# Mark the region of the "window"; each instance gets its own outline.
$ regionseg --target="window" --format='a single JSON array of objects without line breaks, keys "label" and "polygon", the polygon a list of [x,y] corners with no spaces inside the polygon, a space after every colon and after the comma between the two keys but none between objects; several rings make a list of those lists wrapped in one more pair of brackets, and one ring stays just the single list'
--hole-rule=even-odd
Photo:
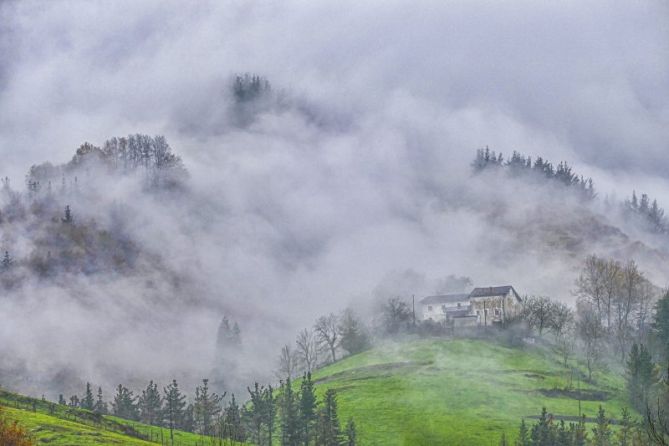
[{"label": "window", "polygon": [[497,317],[501,316],[501,312],[499,308],[495,308],[494,311],[494,315]]},{"label": "window", "polygon": [[458,309],[459,308],[461,307],[461,303],[459,301],[457,304]]},{"label": "window", "polygon": [[443,305],[441,306],[442,312],[446,313],[447,312],[447,308],[446,305]]},{"label": "window", "polygon": [[432,310],[432,306],[428,306],[428,311],[431,312]]}]

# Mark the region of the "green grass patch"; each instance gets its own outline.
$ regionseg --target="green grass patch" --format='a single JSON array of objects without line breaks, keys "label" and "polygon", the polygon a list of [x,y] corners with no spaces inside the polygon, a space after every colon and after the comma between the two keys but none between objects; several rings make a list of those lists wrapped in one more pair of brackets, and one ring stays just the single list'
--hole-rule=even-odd
[{"label": "green grass patch", "polygon": [[[579,416],[579,402],[574,390],[580,386],[571,369],[565,369],[552,352],[536,347],[512,348],[489,341],[432,339],[400,343],[391,343],[367,352],[347,358],[315,372],[313,376],[321,395],[327,388],[337,389],[341,422],[352,416],[358,425],[361,445],[497,445],[503,431],[510,438],[515,438],[521,418],[539,415],[543,405],[556,416]],[[618,375],[600,373],[593,384],[580,382],[582,413],[594,418],[601,403],[610,417],[618,417],[626,404],[623,391],[624,381]]]}]

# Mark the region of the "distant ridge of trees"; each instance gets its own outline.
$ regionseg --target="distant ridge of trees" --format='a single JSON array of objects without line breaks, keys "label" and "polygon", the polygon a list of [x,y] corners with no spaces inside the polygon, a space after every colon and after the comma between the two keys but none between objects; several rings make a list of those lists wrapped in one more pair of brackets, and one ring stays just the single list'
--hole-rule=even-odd
[{"label": "distant ridge of trees", "polygon": [[584,199],[591,200],[597,196],[592,178],[587,178],[574,172],[567,162],[563,161],[556,166],[548,160],[538,156],[535,160],[514,150],[510,159],[505,160],[503,154],[492,151],[487,147],[477,150],[475,158],[471,164],[474,173],[479,173],[486,170],[497,169],[503,169],[514,177],[533,175],[538,178],[544,178],[577,190]]},{"label": "distant ridge of trees", "polygon": [[105,141],[101,148],[86,141],[77,149],[72,159],[67,163],[60,165],[54,165],[49,162],[31,166],[24,181],[31,196],[46,190],[49,194],[78,187],[78,174],[83,173],[92,168],[101,168],[111,174],[124,175],[139,173],[144,176],[145,184],[151,188],[169,189],[180,185],[189,176],[181,158],[173,152],[165,137],[160,135],[152,136],[141,134],[136,134],[125,137],[114,137]]},{"label": "distant ridge of trees", "polygon": [[635,219],[640,220],[641,224],[646,226],[646,229],[653,233],[662,234],[669,234],[669,223],[665,215],[665,211],[658,204],[656,198],[651,202],[647,194],[642,194],[640,200],[634,190],[631,198],[625,200],[623,207],[626,216]]}]

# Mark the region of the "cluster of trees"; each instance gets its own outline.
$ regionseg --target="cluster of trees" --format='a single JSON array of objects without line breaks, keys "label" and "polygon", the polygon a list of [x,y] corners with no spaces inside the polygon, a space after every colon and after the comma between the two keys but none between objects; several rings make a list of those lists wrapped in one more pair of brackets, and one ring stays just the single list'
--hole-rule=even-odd
[{"label": "cluster of trees", "polygon": [[[282,382],[276,395],[272,386],[260,386],[256,383],[254,389],[248,389],[250,396],[250,404],[243,410],[243,417],[249,418],[248,437],[254,444],[271,446],[278,435],[281,446],[299,446],[303,445],[334,446],[348,445],[353,446],[358,443],[355,422],[351,418],[343,429],[340,425],[337,406],[336,392],[332,389],[327,389],[321,401],[317,398],[315,387],[310,373],[304,373],[298,391],[289,376]],[[281,432],[277,435],[275,431],[277,426]]]},{"label": "cluster of trees", "polygon": [[352,309],[346,309],[339,316],[332,313],[319,317],[311,328],[306,328],[299,332],[293,348],[290,344],[283,345],[278,361],[278,368],[277,375],[281,377],[285,376],[294,377],[305,372],[309,373],[319,366],[336,361],[340,355],[345,354],[349,355],[361,352],[371,347],[371,339],[369,330],[364,323]]},{"label": "cluster of trees", "polygon": [[[605,410],[600,406],[594,425],[589,431],[586,425],[586,418],[584,414],[577,422],[566,423],[562,420],[556,420],[544,407],[537,422],[530,428],[523,419],[521,423],[515,443],[516,446],[646,446],[652,445],[642,425],[633,422],[629,411],[624,408],[618,423],[618,429],[614,431],[611,419],[607,417]],[[504,435],[500,442],[500,446],[511,446]]]},{"label": "cluster of trees", "polygon": [[669,233],[669,223],[665,217],[665,211],[658,204],[656,198],[651,202],[647,194],[642,194],[640,200],[637,196],[634,190],[631,198],[625,200],[623,208],[627,216],[638,220],[645,228],[651,232],[661,234],[665,234]]},{"label": "cluster of trees", "polygon": [[602,258],[592,255],[587,258],[576,284],[576,293],[578,297],[579,332],[593,344],[591,348],[596,355],[602,347],[613,351],[620,357],[620,362],[624,363],[632,343],[641,341],[649,335],[653,299],[658,294],[658,290],[645,276],[634,261],[629,261],[623,264],[617,261]]},{"label": "cluster of trees", "polygon": [[271,85],[267,79],[258,75],[252,75],[247,73],[242,75],[236,75],[233,81],[232,90],[235,99],[238,103],[251,102],[271,92]]},{"label": "cluster of trees", "polygon": [[484,149],[478,149],[472,165],[474,172],[481,172],[488,169],[499,169],[503,168],[512,176],[517,177],[530,174],[538,178],[544,178],[574,189],[580,192],[581,196],[587,199],[594,199],[596,195],[593,182],[591,178],[585,178],[581,175],[576,174],[570,166],[565,162],[561,162],[556,166],[540,157],[533,161],[531,157],[523,155],[514,151],[510,159],[505,161],[502,152],[498,154],[487,147]]},{"label": "cluster of trees", "polygon": [[169,429],[172,444],[175,430],[182,430],[239,443],[250,441],[257,445],[273,445],[275,439],[279,439],[282,446],[339,446],[343,445],[354,446],[357,442],[355,423],[351,418],[343,428],[339,423],[336,394],[331,388],[327,390],[320,402],[310,373],[305,373],[302,378],[298,392],[290,377],[282,382],[277,392],[271,385],[263,386],[256,383],[253,388],[247,388],[249,395],[248,404],[240,406],[233,393],[227,404],[222,403],[226,394],[219,395],[211,390],[207,379],[203,379],[202,384],[196,387],[193,402],[188,402],[187,397],[180,389],[176,379],[161,390],[152,380],[138,396],[122,384],[118,386],[110,404],[104,400],[101,387],[94,396],[92,386],[88,382],[83,397],[73,395],[67,403],[61,394],[59,404],[87,410],[101,415],[112,414],[119,417]]},{"label": "cluster of trees", "polygon": [[187,176],[186,170],[180,157],[173,152],[163,135],[152,136],[139,134],[119,138],[115,137],[108,140],[100,147],[86,142],[77,149],[71,161],[63,165],[54,165],[48,162],[38,165],[33,165],[26,176],[26,184],[29,191],[34,195],[44,190],[50,193],[55,192],[57,188],[52,183],[60,182],[59,191],[63,192],[67,191],[67,178],[74,177],[74,181],[70,180],[71,187],[77,187],[78,183],[77,173],[82,173],[91,168],[104,168],[110,173],[126,175],[139,171],[144,177],[146,184],[151,187],[167,189],[180,185]]}]

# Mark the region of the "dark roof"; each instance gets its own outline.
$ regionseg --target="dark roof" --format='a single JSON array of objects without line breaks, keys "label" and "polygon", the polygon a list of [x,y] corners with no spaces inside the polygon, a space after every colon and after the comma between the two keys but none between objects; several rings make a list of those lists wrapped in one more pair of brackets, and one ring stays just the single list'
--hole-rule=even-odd
[{"label": "dark roof", "polygon": [[419,303],[424,304],[437,304],[454,303],[467,301],[469,297],[469,294],[446,294],[444,295],[438,295],[428,296],[422,299]]},{"label": "dark roof", "polygon": [[507,295],[511,291],[518,301],[522,300],[513,287],[509,285],[506,286],[488,287],[484,287],[476,288],[471,292],[469,296],[470,298],[483,297],[490,297],[494,296]]},{"label": "dark roof", "polygon": [[470,314],[470,309],[468,308],[464,308],[462,309],[454,309],[446,312],[446,313],[449,317],[456,318],[475,316],[475,315]]}]

